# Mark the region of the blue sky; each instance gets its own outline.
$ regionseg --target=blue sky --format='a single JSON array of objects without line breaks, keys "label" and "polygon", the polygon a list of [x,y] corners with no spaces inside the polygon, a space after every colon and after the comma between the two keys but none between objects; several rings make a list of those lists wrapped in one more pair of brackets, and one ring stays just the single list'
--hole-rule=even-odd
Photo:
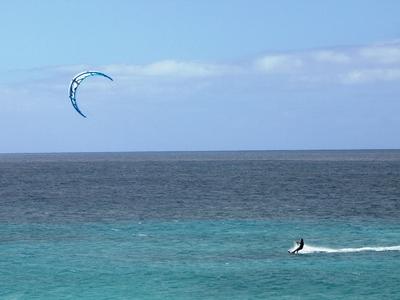
[{"label": "blue sky", "polygon": [[[400,1],[163,1],[10,1],[0,6],[0,35],[2,39],[0,66],[0,126],[0,152],[131,151],[200,150],[319,149],[399,148],[400,108]],[[74,74],[87,69],[102,70],[114,78],[114,83],[98,78],[88,79],[79,89],[79,105],[88,118],[84,119],[73,110],[67,95],[68,85]]]}]

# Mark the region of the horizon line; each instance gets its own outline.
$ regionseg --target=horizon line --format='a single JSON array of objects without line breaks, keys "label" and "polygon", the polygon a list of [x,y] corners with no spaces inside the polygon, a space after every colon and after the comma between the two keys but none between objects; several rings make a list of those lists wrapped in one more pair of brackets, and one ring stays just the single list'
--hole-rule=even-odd
[{"label": "horizon line", "polygon": [[148,150],[106,151],[65,151],[43,152],[0,152],[0,155],[26,155],[61,154],[94,154],[129,153],[190,153],[198,153],[211,152],[215,153],[220,152],[331,152],[335,151],[339,152],[350,151],[400,151],[400,148],[335,148],[331,149],[317,148],[312,149],[240,149],[236,150],[230,149],[222,150],[224,149],[214,150]]}]

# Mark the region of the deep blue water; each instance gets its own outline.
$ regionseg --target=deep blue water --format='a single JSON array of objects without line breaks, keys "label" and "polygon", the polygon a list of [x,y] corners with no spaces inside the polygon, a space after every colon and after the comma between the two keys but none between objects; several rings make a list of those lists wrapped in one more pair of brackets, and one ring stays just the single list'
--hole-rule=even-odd
[{"label": "deep blue water", "polygon": [[[236,152],[99,153],[85,154],[0,154],[0,298],[5,299],[341,299],[400,299],[400,150],[375,151],[270,151]],[[305,239],[306,246],[301,255],[290,255],[286,252],[300,236]]]}]

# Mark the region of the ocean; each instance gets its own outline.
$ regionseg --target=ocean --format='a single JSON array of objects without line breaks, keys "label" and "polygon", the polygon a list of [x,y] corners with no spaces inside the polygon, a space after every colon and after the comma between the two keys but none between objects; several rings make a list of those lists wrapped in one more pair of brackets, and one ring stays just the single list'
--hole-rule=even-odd
[{"label": "ocean", "polygon": [[[42,154],[0,154],[0,299],[400,299],[400,150],[367,150],[363,151],[270,151],[106,153]],[[304,239],[305,247],[297,256],[287,252],[300,237]]]}]

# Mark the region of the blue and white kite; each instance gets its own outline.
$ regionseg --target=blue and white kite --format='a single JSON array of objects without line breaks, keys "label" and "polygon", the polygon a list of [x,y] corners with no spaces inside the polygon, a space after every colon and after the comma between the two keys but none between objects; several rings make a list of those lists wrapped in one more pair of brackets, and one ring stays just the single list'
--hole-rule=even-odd
[{"label": "blue and white kite", "polygon": [[91,76],[102,76],[112,81],[113,79],[107,75],[103,73],[95,71],[86,71],[76,75],[72,80],[70,85],[69,92],[69,97],[73,106],[78,113],[82,116],[86,118],[86,117],[80,110],[77,104],[77,101],[76,96],[77,90],[82,81]]}]

